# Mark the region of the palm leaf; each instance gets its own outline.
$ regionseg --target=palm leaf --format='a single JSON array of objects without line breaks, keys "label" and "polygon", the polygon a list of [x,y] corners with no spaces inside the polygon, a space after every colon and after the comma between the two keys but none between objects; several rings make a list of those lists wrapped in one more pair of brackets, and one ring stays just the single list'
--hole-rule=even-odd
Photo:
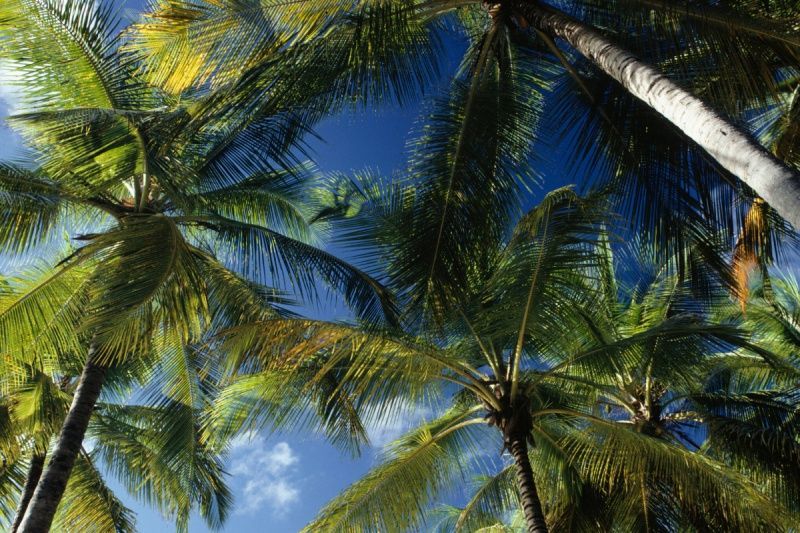
[{"label": "palm leaf", "polygon": [[388,531],[401,531],[421,526],[421,513],[431,500],[445,490],[449,480],[456,478],[463,471],[459,459],[477,447],[475,425],[484,422],[479,418],[471,418],[468,410],[453,409],[441,417],[413,431],[394,443],[378,466],[327,505],[313,522],[306,527],[305,531],[323,529],[327,531],[341,531],[377,529]]},{"label": "palm leaf", "polygon": [[107,486],[88,454],[83,453],[79,456],[71,475],[64,497],[55,519],[54,529],[58,531],[85,530],[83,531],[130,533],[135,532],[135,520],[133,512],[120,501]]}]

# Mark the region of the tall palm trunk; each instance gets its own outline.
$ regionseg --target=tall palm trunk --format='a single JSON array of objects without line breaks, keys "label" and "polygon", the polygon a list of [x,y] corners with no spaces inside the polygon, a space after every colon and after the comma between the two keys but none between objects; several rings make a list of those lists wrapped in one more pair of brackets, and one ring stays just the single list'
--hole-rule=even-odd
[{"label": "tall palm trunk", "polygon": [[737,127],[701,100],[666,77],[658,70],[612,42],[591,27],[554,9],[536,4],[520,1],[516,7],[533,26],[544,32],[564,39],[577,51],[618,82],[628,91],[662,115],[702,148],[724,168],[736,176],[753,189],[798,230],[800,228],[800,175],[775,157],[744,131]]},{"label": "tall palm trunk", "polygon": [[96,348],[90,347],[87,359],[70,407],[51,457],[39,481],[19,529],[20,533],[45,533],[49,530],[59,504],[64,493],[75,461],[80,452],[83,439],[106,376],[106,368],[96,363]]},{"label": "tall palm trunk", "polygon": [[35,453],[31,459],[22,493],[20,499],[13,523],[10,530],[11,533],[16,533],[20,525],[25,514],[26,510],[41,476],[43,469],[46,455]]},{"label": "tall palm trunk", "polygon": [[508,440],[508,448],[514,459],[516,468],[518,490],[529,533],[547,533],[547,527],[528,455],[527,435],[517,435]]}]

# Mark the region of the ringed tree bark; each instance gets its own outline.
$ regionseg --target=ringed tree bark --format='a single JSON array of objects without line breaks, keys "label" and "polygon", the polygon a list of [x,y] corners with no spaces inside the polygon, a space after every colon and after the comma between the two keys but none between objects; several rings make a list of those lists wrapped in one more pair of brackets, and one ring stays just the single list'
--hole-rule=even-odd
[{"label": "ringed tree bark", "polygon": [[501,393],[497,395],[502,407],[500,411],[490,408],[487,418],[489,425],[497,426],[502,432],[505,446],[512,455],[515,465],[518,491],[521,505],[526,521],[528,533],[548,533],[545,517],[533,474],[532,468],[528,454],[528,442],[531,437],[532,424],[529,399],[523,394],[517,394],[512,401],[509,396]]},{"label": "ringed tree bark", "polygon": [[515,463],[517,482],[521,505],[525,516],[529,533],[544,533],[548,532],[541,504],[528,455],[527,435],[517,435],[510,439],[507,443],[510,452],[514,459]]},{"label": "ringed tree bark", "polygon": [[535,3],[517,1],[514,10],[523,15],[529,24],[550,35],[562,38],[578,52],[619,83],[629,92],[663,116],[702,148],[724,168],[740,179],[765,200],[796,229],[800,229],[800,174],[778,159],[745,132],[690,92],[668,78],[657,69],[611,41],[593,28],[553,8]]},{"label": "ringed tree bark", "polygon": [[89,349],[88,356],[70,407],[55,446],[33,494],[18,530],[21,533],[45,533],[49,531],[59,504],[65,491],[73,466],[78,455],[93,411],[100,394],[106,375],[106,368],[97,363],[97,350],[92,345]]},{"label": "ringed tree bark", "polygon": [[43,454],[35,453],[31,458],[30,464],[28,470],[18,506],[10,531],[12,533],[17,533],[27,508],[42,474],[46,456]]}]

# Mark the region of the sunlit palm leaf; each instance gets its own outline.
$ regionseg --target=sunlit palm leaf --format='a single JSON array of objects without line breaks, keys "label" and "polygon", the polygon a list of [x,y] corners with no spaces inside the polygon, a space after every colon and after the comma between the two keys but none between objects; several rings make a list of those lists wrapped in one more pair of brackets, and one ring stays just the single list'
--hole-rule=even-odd
[{"label": "sunlit palm leaf", "polygon": [[471,418],[469,410],[454,409],[437,419],[409,433],[393,444],[380,464],[363,478],[350,487],[322,510],[320,514],[305,530],[347,531],[377,528],[386,531],[400,531],[421,526],[421,512],[431,499],[447,488],[448,481],[462,474],[462,461],[478,450],[477,432],[483,424],[482,418]]},{"label": "sunlit palm leaf", "polygon": [[63,501],[60,506],[53,529],[67,531],[76,530],[102,532],[132,533],[136,531],[134,514],[114,494],[108,487],[87,453],[79,457],[73,470]]}]

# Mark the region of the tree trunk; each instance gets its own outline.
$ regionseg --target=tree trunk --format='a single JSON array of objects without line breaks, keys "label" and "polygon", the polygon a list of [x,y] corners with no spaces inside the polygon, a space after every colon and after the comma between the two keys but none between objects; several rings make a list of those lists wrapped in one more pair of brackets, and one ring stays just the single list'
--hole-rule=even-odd
[{"label": "tree trunk", "polygon": [[41,476],[43,470],[45,459],[45,454],[35,454],[31,458],[31,459],[25,482],[13,523],[10,530],[11,533],[16,533],[20,525],[25,514],[26,510]]},{"label": "tree trunk", "polygon": [[529,23],[542,31],[566,40],[573,48],[622,85],[626,90],[662,115],[702,148],[724,168],[743,181],[797,229],[800,229],[800,175],[771,154],[747,133],[737,127],[698,98],[669,79],[658,70],[612,42],[591,27],[552,8],[520,2],[518,7]]},{"label": "tree trunk", "polygon": [[526,435],[512,437],[508,442],[508,447],[515,461],[518,489],[521,503],[526,520],[529,533],[547,533],[547,527],[529,459]]},{"label": "tree trunk", "polygon": [[82,373],[69,410],[61,430],[58,440],[34,493],[19,529],[20,533],[46,533],[50,528],[59,504],[64,493],[75,461],[80,452],[83,439],[106,375],[106,369],[95,362],[96,351],[94,347],[90,347],[86,363]]}]

